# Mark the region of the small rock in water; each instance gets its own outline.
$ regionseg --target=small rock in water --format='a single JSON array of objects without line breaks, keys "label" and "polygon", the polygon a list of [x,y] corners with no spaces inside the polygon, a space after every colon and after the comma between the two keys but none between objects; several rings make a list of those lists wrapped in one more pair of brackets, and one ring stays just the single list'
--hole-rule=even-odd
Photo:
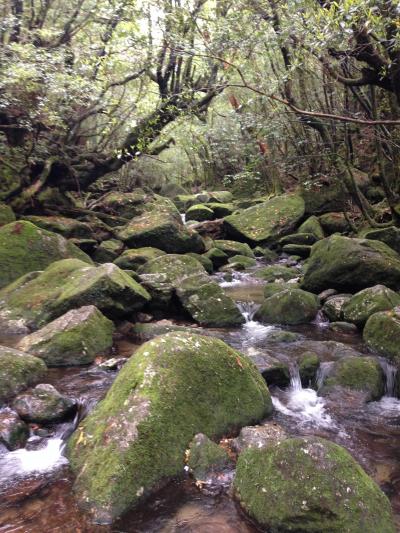
[{"label": "small rock in water", "polygon": [[337,294],[337,290],[333,289],[327,289],[323,291],[318,295],[321,303],[324,304],[327,300],[329,298]]},{"label": "small rock in water", "polygon": [[50,384],[39,384],[29,392],[17,396],[13,402],[13,407],[18,413],[22,419],[31,422],[43,423],[54,422],[62,419],[73,412],[76,407],[76,402],[62,395]]},{"label": "small rock in water", "polygon": [[284,429],[273,421],[262,425],[243,427],[238,437],[232,440],[231,445],[234,451],[239,454],[249,448],[263,448],[277,444],[287,438],[288,436]]},{"label": "small rock in water", "polygon": [[330,323],[329,328],[333,331],[341,333],[350,334],[358,333],[357,332],[358,330],[356,325],[348,322],[338,321]]},{"label": "small rock in water", "polygon": [[113,357],[113,358],[103,361],[97,365],[97,368],[104,370],[116,370],[122,367],[125,363],[127,359],[123,357]]},{"label": "small rock in water", "polygon": [[4,445],[8,450],[12,451],[24,446],[29,436],[29,427],[19,418],[18,414],[9,408],[6,408],[0,411],[0,444]]}]

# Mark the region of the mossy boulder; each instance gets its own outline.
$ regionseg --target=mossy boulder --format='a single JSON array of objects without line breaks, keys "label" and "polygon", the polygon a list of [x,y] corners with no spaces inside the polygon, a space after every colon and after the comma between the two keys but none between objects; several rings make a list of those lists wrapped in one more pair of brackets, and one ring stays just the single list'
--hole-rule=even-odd
[{"label": "mossy boulder", "polygon": [[238,255],[254,258],[254,254],[252,250],[248,244],[230,240],[224,240],[218,239],[214,241],[215,248],[223,251],[228,257],[232,257]]},{"label": "mossy boulder", "polygon": [[382,285],[376,285],[376,286],[364,289],[353,296],[343,305],[342,312],[344,320],[355,324],[359,327],[362,328],[370,316],[375,313],[382,311],[390,310],[400,305],[400,295],[392,290]]},{"label": "mossy boulder", "polygon": [[363,340],[371,350],[389,359],[399,366],[400,364],[400,311],[397,309],[389,311],[385,311],[373,314],[367,321],[363,331]]},{"label": "mossy boulder", "polygon": [[12,451],[25,446],[27,440],[29,436],[29,428],[27,424],[20,419],[17,413],[9,408],[3,408],[0,412],[0,445],[5,446],[8,450]]},{"label": "mossy boulder", "polygon": [[217,269],[226,264],[229,258],[229,256],[222,250],[218,248],[212,247],[211,249],[207,251],[204,255],[212,262],[214,268]]},{"label": "mossy boulder", "polygon": [[165,212],[162,210],[148,212],[139,217],[135,217],[132,221],[123,228],[117,232],[117,237],[124,242],[129,248],[152,247],[157,248],[168,253],[185,253],[189,252],[202,253],[205,251],[204,244],[199,234],[195,231],[186,227],[182,224],[181,220]]},{"label": "mossy boulder", "polygon": [[367,401],[380,399],[384,393],[384,373],[378,361],[373,357],[345,357],[335,361],[330,372],[323,385],[322,394],[330,392],[334,387],[339,386],[353,390],[365,392]]},{"label": "mossy boulder", "polygon": [[219,327],[236,326],[244,323],[244,318],[232,298],[226,295],[220,285],[208,277],[200,275],[194,275],[183,280],[176,288],[177,295],[184,309],[190,314],[193,319],[201,325],[212,327]]},{"label": "mossy boulder", "polygon": [[325,236],[324,231],[319,221],[318,217],[314,215],[308,218],[302,223],[298,229],[298,233],[306,233],[314,235],[317,240],[322,240]]},{"label": "mossy boulder", "polygon": [[306,388],[310,387],[314,387],[316,383],[316,377],[320,363],[319,357],[316,353],[312,352],[305,352],[299,357],[298,362],[299,372],[301,380],[302,386]]},{"label": "mossy boulder", "polygon": [[144,264],[139,270],[139,274],[151,274],[161,276],[174,287],[179,285],[182,279],[191,276],[199,274],[206,275],[206,272],[202,264],[196,259],[187,255],[171,254],[167,254],[158,257]]},{"label": "mossy boulder", "polygon": [[18,349],[32,354],[44,360],[48,366],[62,366],[81,365],[91,363],[97,354],[105,352],[111,348],[113,341],[112,335],[114,330],[114,324],[108,319],[94,306],[90,305],[71,310],[45,326],[41,329],[23,338],[18,345]]},{"label": "mossy boulder", "polygon": [[186,212],[186,221],[197,221],[199,222],[208,220],[212,220],[215,218],[213,210],[208,207],[204,204],[197,204],[190,207]]},{"label": "mossy boulder", "polygon": [[298,232],[293,234],[288,235],[280,239],[278,244],[281,246],[284,246],[288,244],[301,245],[306,245],[311,246],[318,240],[312,233]]},{"label": "mossy boulder", "polygon": [[94,209],[124,218],[128,218],[129,219],[142,214],[145,208],[145,204],[153,197],[141,189],[139,188],[131,192],[127,192],[113,191],[106,194],[96,206]]},{"label": "mossy boulder", "polygon": [[195,259],[200,263],[201,263],[204,268],[207,272],[207,273],[212,274],[214,267],[212,261],[204,254],[189,253],[185,255],[187,255]]},{"label": "mossy boulder", "polygon": [[246,256],[240,255],[236,255],[228,259],[228,264],[232,269],[237,270],[243,270],[256,266],[256,260],[253,258]]},{"label": "mossy boulder", "polygon": [[0,405],[17,394],[24,389],[37,383],[44,377],[47,369],[45,364],[42,360],[38,358],[20,351],[2,346],[0,346]]},{"label": "mossy boulder", "polygon": [[14,222],[16,219],[15,215],[11,207],[6,204],[2,203],[0,203],[0,226],[1,226]]},{"label": "mossy boulder", "polygon": [[303,217],[305,208],[303,199],[300,196],[292,194],[283,195],[275,197],[268,201],[246,209],[240,213],[231,215],[224,219],[224,225],[229,236],[247,242],[256,244],[261,243],[271,244],[275,242],[285,235],[293,232]]},{"label": "mossy boulder", "polygon": [[283,265],[272,265],[260,269],[255,273],[255,277],[263,280],[269,282],[275,282],[275,280],[279,280],[286,281],[299,277],[300,273],[299,270]]},{"label": "mossy boulder", "polygon": [[239,436],[232,441],[231,445],[235,452],[239,454],[249,448],[254,448],[258,449],[275,445],[288,437],[284,429],[278,425],[275,421],[268,421],[260,425],[245,427],[241,429]]},{"label": "mossy boulder", "polygon": [[211,476],[228,468],[232,464],[226,450],[214,442],[201,432],[194,437],[189,446],[188,451],[188,465],[192,474],[197,481],[207,481]]},{"label": "mossy boulder", "polygon": [[400,254],[400,228],[393,226],[389,226],[391,227],[373,229],[369,228],[361,233],[360,237],[368,239],[381,241]]},{"label": "mossy boulder", "polygon": [[98,263],[107,263],[112,262],[117,259],[122,252],[124,248],[124,246],[122,242],[116,239],[109,239],[100,243],[95,252],[93,259]]},{"label": "mossy boulder", "polygon": [[59,216],[36,216],[33,215],[29,216],[25,216],[24,219],[43,229],[63,235],[66,238],[83,238],[88,239],[92,238],[93,231],[90,224],[71,218]]},{"label": "mossy boulder", "polygon": [[133,335],[138,337],[141,341],[147,341],[161,335],[172,332],[200,333],[197,324],[195,327],[191,326],[186,326],[177,324],[170,320],[164,319],[155,322],[143,323],[135,323],[129,333]]},{"label": "mossy boulder", "polygon": [[319,219],[321,225],[326,235],[330,235],[336,233],[342,233],[350,231],[351,229],[348,222],[343,213],[333,212],[331,213],[326,213],[320,216]]},{"label": "mossy boulder", "polygon": [[62,236],[39,228],[30,222],[26,221],[18,221],[6,225],[0,228],[0,288],[4,287],[21,276],[32,271],[42,270],[52,263],[59,260],[67,258],[75,258],[90,264],[93,264],[91,259],[77,247],[68,241]]},{"label": "mossy boulder", "polygon": [[353,239],[337,235],[333,235],[314,244],[308,262],[302,285],[305,290],[318,293],[327,288],[333,288],[340,291],[353,293],[365,288],[378,284],[383,284],[395,290],[400,288],[400,256],[384,243],[378,241],[363,239]]},{"label": "mossy boulder", "polygon": [[68,444],[67,454],[76,477],[74,488],[80,503],[91,511],[97,522],[107,523],[137,503],[166,480],[183,472],[185,450],[196,433],[203,433],[212,438],[220,437],[233,429],[258,421],[271,413],[272,403],[266,384],[250,360],[218,339],[184,333],[169,333],[145,343],[123,367],[105,398],[82,423]]},{"label": "mossy boulder", "polygon": [[208,193],[210,200],[210,202],[217,202],[223,204],[232,202],[233,198],[232,192],[228,191],[212,191]]},{"label": "mossy boulder", "polygon": [[298,284],[293,283],[277,282],[270,282],[265,285],[263,293],[266,299],[275,294],[283,291],[289,289],[299,288]]},{"label": "mossy boulder", "polygon": [[311,250],[311,246],[307,245],[293,244],[287,244],[282,247],[282,251],[290,256],[297,256],[301,258],[306,258],[310,256]]},{"label": "mossy boulder", "polygon": [[256,318],[262,322],[271,323],[278,323],[282,324],[293,325],[310,322],[314,319],[319,309],[319,300],[314,294],[298,289],[287,289],[273,295],[266,299],[256,313]]},{"label": "mossy boulder", "polygon": [[37,329],[72,309],[81,307],[85,305],[94,305],[107,316],[114,317],[123,317],[139,309],[150,300],[150,296],[144,288],[127,274],[111,262],[97,267],[92,267],[77,259],[66,259],[52,264],[44,271],[33,276],[28,275],[21,278],[0,292],[0,317],[7,321],[19,321],[26,326],[32,329]]},{"label": "mossy boulder", "polygon": [[41,423],[52,423],[63,419],[67,416],[71,414],[76,407],[76,402],[62,395],[50,384],[39,384],[30,391],[19,395],[13,401],[12,406],[22,419],[28,422]]},{"label": "mossy boulder", "polygon": [[260,257],[264,258],[267,262],[271,262],[277,260],[279,256],[278,256],[277,252],[274,251],[269,248],[260,246],[256,246],[253,250],[253,252],[256,257]]},{"label": "mossy boulder", "polygon": [[207,208],[208,208],[212,210],[214,214],[214,218],[222,218],[231,214],[235,211],[235,206],[231,203],[224,203],[210,202],[206,204]]},{"label": "mossy boulder", "polygon": [[326,300],[322,308],[324,314],[331,322],[335,322],[343,320],[343,309],[345,305],[349,302],[351,298],[351,294],[338,294],[330,297]]},{"label": "mossy boulder", "polygon": [[235,493],[245,511],[262,527],[267,531],[317,533],[395,533],[395,528],[389,500],[374,482],[344,448],[327,440],[315,437],[287,439],[272,447],[246,449],[239,457],[234,484]]},{"label": "mossy boulder", "polygon": [[117,266],[123,269],[137,270],[141,266],[148,262],[148,261],[164,255],[167,252],[151,247],[144,247],[140,248],[134,249],[129,249],[123,252],[114,262]]}]

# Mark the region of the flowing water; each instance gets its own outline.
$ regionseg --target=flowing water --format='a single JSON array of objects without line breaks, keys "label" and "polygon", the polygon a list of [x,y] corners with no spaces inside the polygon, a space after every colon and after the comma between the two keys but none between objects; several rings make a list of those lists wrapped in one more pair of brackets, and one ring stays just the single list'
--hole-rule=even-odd
[{"label": "flowing water", "polygon": [[[384,359],[379,360],[386,379],[385,396],[379,401],[366,403],[358,393],[345,393],[324,397],[318,393],[332,369],[337,346],[350,354],[366,352],[359,336],[331,332],[323,316],[319,314],[313,324],[289,329],[298,335],[296,342],[285,343],[274,341],[274,334],[286,329],[275,325],[263,325],[256,320],[255,316],[263,297],[263,284],[248,273],[237,273],[230,282],[217,275],[220,283],[236,301],[245,319],[243,326],[235,329],[215,330],[197,328],[198,332],[218,336],[253,359],[256,364],[262,365],[264,358],[272,357],[288,365],[291,383],[285,388],[270,387],[274,408],[273,420],[291,435],[317,435],[328,438],[346,447],[390,497],[400,529],[400,463],[399,450],[400,428],[400,402],[395,396],[397,375],[394,367]],[[61,392],[78,400],[81,407],[78,418],[50,428],[48,436],[41,438],[33,436],[25,449],[0,454],[0,533],[85,532],[167,533],[184,532],[209,533],[251,533],[259,530],[246,518],[230,497],[225,478],[214,487],[199,489],[187,475],[171,483],[139,508],[129,512],[111,527],[95,526],[77,506],[72,493],[72,480],[63,450],[65,439],[76,427],[83,410],[88,411],[104,396],[116,375],[115,371],[102,369],[96,364],[85,368],[50,369],[46,381],[52,384]],[[306,351],[316,351],[322,362],[318,371],[316,389],[302,386],[296,359]],[[121,336],[114,357],[129,357],[139,345]],[[2,337],[0,344],[12,345],[15,339]]]}]

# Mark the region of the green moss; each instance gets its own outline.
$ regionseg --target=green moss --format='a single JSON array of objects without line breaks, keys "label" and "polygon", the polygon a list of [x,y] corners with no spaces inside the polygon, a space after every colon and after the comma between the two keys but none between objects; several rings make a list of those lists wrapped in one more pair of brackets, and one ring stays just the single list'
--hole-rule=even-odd
[{"label": "green moss", "polygon": [[318,355],[312,352],[304,352],[300,357],[298,361],[299,371],[301,380],[303,387],[315,386],[316,375],[320,365],[320,361]]},{"label": "green moss", "polygon": [[89,224],[75,219],[59,216],[26,216],[24,219],[43,229],[57,233],[62,235],[66,238],[79,238],[90,239],[92,236],[92,230]]},{"label": "green moss", "polygon": [[370,349],[398,364],[400,363],[400,354],[399,350],[400,342],[400,313],[395,310],[390,311],[375,313],[368,319],[363,332],[363,339],[364,341]]},{"label": "green moss", "polygon": [[343,320],[356,324],[359,327],[363,327],[370,316],[375,313],[392,309],[395,307],[400,305],[400,295],[383,285],[376,285],[376,286],[364,289],[356,294],[348,301],[343,306]]},{"label": "green moss", "polygon": [[288,289],[294,289],[299,288],[298,284],[294,283],[274,282],[270,282],[272,283],[267,283],[264,288],[264,298],[268,298],[273,295]]},{"label": "green moss", "polygon": [[204,255],[209,259],[210,259],[213,264],[214,268],[217,269],[226,264],[228,260],[229,257],[223,250],[213,247],[207,251]]},{"label": "green moss", "polygon": [[243,508],[267,531],[318,533],[395,533],[395,528],[390,504],[387,498],[344,448],[326,440],[313,437],[288,439],[275,446],[261,449],[247,449],[239,456],[234,484],[236,494]]},{"label": "green moss", "polygon": [[150,247],[143,247],[141,248],[133,249],[129,249],[123,252],[119,258],[114,261],[116,265],[123,269],[129,269],[136,270],[150,260],[154,259],[163,255],[165,255],[165,252],[156,248]]},{"label": "green moss", "polygon": [[192,257],[202,264],[207,273],[212,274],[214,268],[213,265],[212,261],[204,254],[203,255],[192,253],[188,253],[187,256]]},{"label": "green moss", "polygon": [[286,290],[276,293],[265,300],[257,312],[256,317],[263,322],[272,323],[278,323],[292,325],[310,322],[315,318],[319,308],[319,300],[315,295],[299,289],[286,289]]},{"label": "green moss", "polygon": [[215,219],[213,210],[203,204],[197,204],[190,207],[186,212],[186,221],[202,221],[211,220]]},{"label": "green moss", "polygon": [[124,247],[123,243],[116,239],[109,239],[100,243],[96,250],[93,259],[98,263],[104,263],[113,262],[121,253]]},{"label": "green moss", "polygon": [[79,259],[87,263],[92,264],[91,259],[77,247],[59,235],[39,228],[27,221],[18,221],[6,225],[0,228],[0,262],[1,266],[0,275],[0,288],[6,286],[19,277],[29,272],[45,269],[49,265],[55,261],[67,258],[74,258]]},{"label": "green moss", "polygon": [[163,278],[167,282],[173,285],[178,285],[180,281],[186,277],[196,274],[206,275],[206,271],[200,262],[196,259],[188,255],[168,254],[156,258],[148,262],[139,269],[139,274],[156,274]]},{"label": "green moss", "polygon": [[340,321],[343,320],[343,309],[346,304],[350,299],[352,295],[346,294],[341,294],[343,295],[338,294],[328,298],[328,299],[324,304],[322,309],[327,318],[332,322]]},{"label": "green moss", "polygon": [[316,216],[310,216],[298,229],[298,233],[309,233],[313,235],[318,240],[325,238],[324,232],[320,223]]},{"label": "green moss", "polygon": [[195,478],[198,480],[206,480],[212,473],[225,468],[229,465],[230,461],[227,452],[221,447],[212,441],[204,434],[197,434],[194,438],[189,447],[189,452],[188,465]]},{"label": "green moss", "polygon": [[347,357],[335,362],[333,368],[332,372],[325,381],[323,391],[328,391],[332,388],[337,385],[354,390],[367,392],[369,400],[378,400],[384,394],[384,375],[381,367],[376,359],[372,357]]},{"label": "green moss", "polygon": [[0,346],[0,405],[6,400],[14,396],[19,392],[24,389],[39,382],[44,376],[46,372],[46,366],[44,362],[38,358],[13,349]]},{"label": "green moss", "polygon": [[232,268],[236,270],[244,270],[248,268],[254,267],[256,264],[256,260],[250,257],[245,256],[241,255],[236,255],[230,258],[229,258],[228,262],[231,267]]},{"label": "green moss", "polygon": [[228,257],[232,257],[238,255],[245,256],[250,258],[254,258],[254,254],[248,244],[234,241],[230,240],[215,240],[214,243],[215,248],[223,251]]},{"label": "green moss", "polygon": [[225,226],[229,235],[236,238],[254,243],[261,243],[259,242],[271,243],[275,242],[281,237],[289,233],[294,230],[304,214],[304,201],[300,196],[287,194],[287,195],[278,196],[264,203],[251,207],[236,215],[234,214],[225,218]]},{"label": "green moss", "polygon": [[1,203],[0,204],[0,226],[14,222],[16,219],[15,215],[11,207],[5,204]]},{"label": "green moss", "polygon": [[255,277],[269,282],[273,282],[278,279],[285,281],[299,277],[300,273],[297,269],[281,265],[272,265],[260,269],[255,273]]},{"label": "green moss", "polygon": [[110,521],[157,487],[163,480],[180,474],[183,470],[185,449],[195,434],[201,432],[213,437],[218,437],[233,429],[261,419],[272,412],[271,400],[264,381],[250,360],[217,339],[181,333],[170,333],[145,343],[123,367],[105,398],[83,422],[68,444],[68,455],[76,476],[75,488],[80,502],[91,510],[98,521]]}]

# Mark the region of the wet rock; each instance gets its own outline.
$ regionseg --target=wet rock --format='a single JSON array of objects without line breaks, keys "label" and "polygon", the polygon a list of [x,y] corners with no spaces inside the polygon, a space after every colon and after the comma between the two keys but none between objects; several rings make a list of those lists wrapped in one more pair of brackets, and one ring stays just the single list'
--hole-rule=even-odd
[{"label": "wet rock", "polygon": [[248,244],[238,242],[230,240],[215,240],[214,245],[217,249],[221,250],[230,258],[238,255],[245,256],[250,258],[254,258],[254,254]]},{"label": "wet rock", "polygon": [[18,349],[32,354],[44,360],[48,366],[62,366],[81,365],[91,363],[97,354],[105,352],[111,348],[113,341],[114,324],[108,319],[94,306],[85,306],[78,309],[73,309],[45,326],[39,330],[23,338],[18,345]]},{"label": "wet rock", "polygon": [[12,406],[22,419],[29,422],[42,423],[49,423],[64,419],[67,416],[72,413],[76,406],[76,402],[62,395],[50,384],[39,384],[29,392],[18,395],[13,401]]},{"label": "wet rock", "polygon": [[333,288],[344,292],[348,291],[353,293],[380,283],[395,290],[400,288],[400,256],[394,251],[382,242],[364,239],[353,239],[337,235],[333,235],[314,244],[302,284],[303,289],[318,293],[328,288]]},{"label": "wet rock", "polygon": [[228,235],[246,242],[250,242],[256,244],[262,243],[271,244],[276,242],[283,236],[292,232],[296,229],[297,225],[304,215],[305,208],[303,199],[299,195],[285,194],[287,195],[277,196],[265,202],[246,209],[240,213],[231,215],[224,219],[224,223]]},{"label": "wet rock", "polygon": [[108,359],[98,364],[97,367],[99,370],[103,370],[112,371],[118,370],[126,363],[127,359],[124,357],[114,357],[109,359]]},{"label": "wet rock", "polygon": [[6,204],[2,203],[0,203],[0,226],[1,226],[14,222],[16,219],[15,215],[11,207]]},{"label": "wet rock", "polygon": [[231,461],[226,451],[221,447],[209,439],[206,435],[200,433],[195,435],[189,446],[188,453],[188,459],[187,463],[194,478],[200,481],[205,481],[217,473],[226,469],[231,465]]},{"label": "wet rock", "polygon": [[90,510],[97,522],[107,523],[159,487],[161,482],[182,472],[185,450],[196,433],[202,433],[217,438],[230,430],[259,420],[271,413],[272,405],[266,384],[251,361],[218,339],[183,333],[170,333],[143,344],[122,368],[104,400],[86,417],[68,444],[68,454],[76,479],[74,488],[80,503]]},{"label": "wet rock", "polygon": [[288,436],[285,430],[276,423],[271,421],[262,425],[252,426],[242,428],[238,437],[232,440],[231,444],[234,451],[239,454],[248,449],[259,449],[264,448],[278,444],[287,438]]},{"label": "wet rock", "polygon": [[326,213],[320,216],[319,219],[321,225],[326,235],[331,235],[335,233],[343,233],[351,230],[351,229],[343,213],[332,212],[330,213]]},{"label": "wet rock", "polygon": [[0,346],[0,405],[26,388],[39,382],[44,376],[46,372],[46,365],[41,359],[13,349],[2,346]]},{"label": "wet rock", "polygon": [[91,239],[93,231],[90,224],[80,221],[76,219],[59,216],[26,216],[23,218],[36,226],[45,230],[60,234],[66,238],[70,238]]},{"label": "wet rock", "polygon": [[276,323],[292,325],[310,322],[315,318],[319,308],[319,304],[318,297],[311,293],[298,289],[287,289],[273,295],[266,299],[256,313],[256,318],[265,323]]},{"label": "wet rock", "polygon": [[400,310],[397,308],[391,311],[385,311],[373,314],[367,321],[363,331],[363,340],[370,349],[394,362],[396,365],[400,364],[400,353],[399,349],[400,343]]},{"label": "wet rock", "polygon": [[315,437],[304,437],[285,440],[275,446],[258,450],[254,448],[246,450],[239,456],[234,484],[235,494],[244,510],[261,526],[267,530],[284,532],[295,531],[326,533],[340,532],[365,533],[394,533],[395,529],[391,507],[388,499],[375,483],[345,449],[327,440]]},{"label": "wet rock", "polygon": [[318,370],[320,365],[320,361],[318,355],[313,352],[305,352],[299,357],[298,362],[299,372],[301,380],[302,386],[306,388],[313,387],[313,389],[316,385],[316,378]]},{"label": "wet rock", "polygon": [[337,321],[335,322],[331,322],[329,325],[329,329],[336,332],[340,333],[349,334],[353,334],[357,333],[358,330],[356,325],[352,323],[343,321]]},{"label": "wet rock", "polygon": [[156,248],[150,247],[142,247],[144,248],[131,249],[124,251],[114,262],[117,266],[123,269],[137,270],[141,266],[151,260],[166,254],[165,252]]},{"label": "wet rock", "polygon": [[311,252],[311,246],[307,245],[291,244],[287,244],[282,247],[282,252],[283,252],[291,256],[297,256],[300,258],[308,258]]},{"label": "wet rock", "polygon": [[269,386],[274,385],[283,388],[287,387],[290,383],[290,371],[288,366],[289,365],[285,363],[265,354],[252,357],[251,358],[256,365],[260,371],[265,380]]},{"label": "wet rock", "polygon": [[383,396],[384,390],[384,373],[378,361],[372,357],[344,357],[334,363],[329,375],[324,382],[321,394],[328,394],[334,387],[339,386],[353,390],[365,392],[367,401],[378,400]]},{"label": "wet rock", "polygon": [[266,340],[269,343],[290,343],[298,341],[301,337],[301,335],[300,334],[289,331],[283,330],[276,330],[270,332]]},{"label": "wet rock", "polygon": [[350,300],[351,296],[350,294],[337,294],[327,298],[322,308],[324,314],[330,321],[335,322],[343,320],[343,308],[346,303]]},{"label": "wet rock", "polygon": [[93,259],[98,263],[104,263],[113,262],[121,253],[124,247],[123,243],[116,239],[110,239],[102,242],[98,247],[95,252]]},{"label": "wet rock", "polygon": [[213,247],[204,254],[206,258],[207,258],[212,262],[214,269],[218,269],[222,266],[226,264],[228,261],[229,257],[223,250],[216,248]]},{"label": "wet rock", "polygon": [[79,259],[83,262],[92,264],[91,259],[82,251],[59,234],[54,233],[41,229],[27,221],[18,221],[6,225],[0,228],[0,262],[1,266],[0,275],[0,288],[4,287],[25,274],[34,271],[39,271],[44,269],[53,262],[67,258],[74,258]]},{"label": "wet rock", "polygon": [[207,220],[212,220],[215,218],[213,210],[204,204],[197,204],[190,207],[186,212],[186,221],[197,221],[199,222]]},{"label": "wet rock", "polygon": [[8,450],[12,451],[25,446],[25,444],[29,436],[29,427],[21,420],[16,412],[8,408],[0,410],[0,444],[4,445]]},{"label": "wet rock", "polygon": [[164,251],[168,253],[185,253],[189,252],[202,253],[205,251],[204,244],[199,234],[195,231],[188,228],[183,225],[179,217],[174,216],[160,209],[160,210],[149,212],[135,218],[117,233],[117,237],[131,248],[148,247],[153,247]]},{"label": "wet rock", "polygon": [[270,282],[274,282],[277,280],[287,281],[292,279],[299,278],[300,272],[298,269],[289,267],[284,265],[272,265],[260,269],[255,273],[255,277]]},{"label": "wet rock", "polygon": [[219,327],[235,326],[244,323],[244,318],[232,298],[226,295],[220,285],[208,277],[200,275],[195,275],[184,279],[176,289],[177,295],[182,305],[192,318],[202,326]]},{"label": "wet rock", "polygon": [[36,329],[60,316],[71,309],[81,307],[85,305],[94,305],[107,316],[116,317],[121,317],[140,309],[150,298],[148,292],[123,271],[113,264],[109,263],[94,268],[77,259],[67,259],[54,263],[33,279],[21,278],[0,292],[0,317],[7,321],[19,320],[32,329]]},{"label": "wet rock", "polygon": [[311,234],[318,240],[323,239],[325,236],[324,231],[317,217],[315,216],[310,216],[298,229],[298,233],[307,233]]},{"label": "wet rock", "polygon": [[330,360],[328,361],[339,359],[343,357],[354,356],[358,356],[361,354],[359,352],[349,345],[336,341],[321,341],[303,340],[298,343],[299,347],[303,348],[306,352],[315,352],[319,356],[321,360]]},{"label": "wet rock", "polygon": [[370,316],[377,312],[389,310],[400,305],[400,295],[383,285],[376,285],[376,286],[364,289],[356,294],[348,301],[343,305],[342,312],[344,320],[351,322],[362,328],[365,324]]}]

